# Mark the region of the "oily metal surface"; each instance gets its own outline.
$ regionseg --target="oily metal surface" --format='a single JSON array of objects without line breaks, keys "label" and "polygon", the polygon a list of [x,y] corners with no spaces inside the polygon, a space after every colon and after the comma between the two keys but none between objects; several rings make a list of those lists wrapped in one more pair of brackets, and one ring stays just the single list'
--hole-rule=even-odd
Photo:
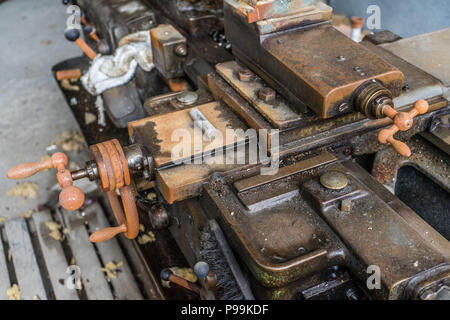
[{"label": "oily metal surface", "polygon": [[[306,195],[311,199],[311,203],[320,207],[321,214],[332,227],[335,232],[344,240],[346,244],[366,266],[377,265],[381,271],[381,280],[387,291],[387,298],[396,299],[402,295],[406,282],[412,277],[424,271],[450,261],[448,250],[437,250],[423,238],[422,234],[415,231],[397,212],[393,210],[372,191],[365,186],[351,171],[341,165],[335,165],[328,169],[338,170],[348,175],[351,179],[349,186],[345,189],[336,193],[331,193],[324,190],[317,181],[312,180],[304,185]],[[363,192],[351,197],[352,205],[350,212],[344,212],[340,210],[338,205],[331,205],[330,201],[339,201],[343,195],[349,194],[358,189]],[[449,242],[447,248],[450,249]]]},{"label": "oily metal surface", "polygon": [[[214,202],[211,213],[217,215],[235,248],[257,279],[266,287],[276,287],[285,285],[293,281],[330,265],[339,263],[344,259],[343,248],[340,242],[326,225],[314,212],[297,192],[280,203],[276,201],[268,201],[262,209],[255,211],[249,211],[245,209],[230,187],[229,187],[216,180],[205,187],[208,197]],[[302,173],[308,173],[303,176],[308,177],[318,169],[313,169],[299,172],[286,178],[295,183]],[[286,188],[282,185],[278,186],[279,180],[269,185],[265,184],[262,188],[268,186],[268,188]],[[267,193],[259,187],[257,191],[258,195],[263,196]],[[328,261],[328,256],[333,256],[332,262]],[[288,187],[287,192],[292,189]]]},{"label": "oily metal surface", "polygon": [[216,65],[217,72],[243,97],[270,122],[277,128],[283,129],[295,127],[301,119],[301,114],[296,111],[291,109],[285,99],[278,95],[273,103],[268,103],[262,100],[258,95],[260,91],[267,87],[263,80],[252,73],[248,81],[241,81],[238,76],[238,72],[246,68],[240,67],[234,60]]},{"label": "oily metal surface", "polygon": [[[369,174],[332,163],[316,169],[300,172],[288,177],[243,192],[252,192],[253,196],[241,197],[235,194],[231,188],[218,182],[214,182],[205,187],[208,197],[214,204],[212,213],[217,215],[228,235],[232,244],[258,281],[265,287],[283,287],[298,278],[320,270],[328,265],[339,264],[346,265],[365,282],[364,269],[371,265],[377,265],[381,267],[383,289],[375,294],[379,297],[393,299],[402,296],[404,287],[410,278],[423,271],[449,261],[449,246],[432,228],[426,229],[420,221],[406,216],[415,214],[412,210],[394,205],[399,201],[393,201],[378,195],[380,186],[366,184]],[[337,191],[325,189],[320,183],[318,177],[331,170],[336,170],[347,174],[350,180],[349,185],[343,189]],[[252,209],[244,208],[242,201],[251,201],[251,197],[265,204]],[[349,210],[345,212],[340,209],[342,200],[350,200],[352,204]],[[328,232],[321,219],[325,219],[334,231]],[[280,196],[284,193],[286,197],[273,197],[275,188]],[[334,232],[344,241],[345,246],[336,238]],[[428,230],[425,238],[420,231]],[[322,256],[323,249],[327,251],[326,257]],[[364,263],[361,267],[355,259]]]},{"label": "oily metal surface", "polygon": [[417,66],[410,63],[403,59],[399,56],[389,51],[382,46],[377,46],[367,41],[362,41],[361,44],[373,53],[385,60],[402,71],[405,77],[405,81],[402,93],[400,96],[394,98],[394,104],[396,108],[412,104],[416,101],[422,99],[430,99],[436,97],[443,96],[445,91],[445,86],[435,77],[421,69]]},{"label": "oily metal surface", "polygon": [[[214,102],[200,106],[196,107],[221,134],[211,141],[201,143],[200,149],[197,149],[194,132],[194,121],[188,112],[192,109],[187,109],[134,121],[129,123],[129,133],[135,143],[139,143],[145,146],[151,151],[156,166],[161,167],[173,164],[176,161],[182,161],[200,157],[204,153],[223,148],[229,147],[235,144],[245,143],[245,137],[239,136],[234,136],[233,141],[228,142],[224,141],[227,136],[226,129],[238,129],[247,130],[247,126],[233,113],[228,108]],[[184,141],[189,149],[189,155],[179,154],[175,154],[172,158],[172,150],[183,141],[181,136],[172,140],[175,130],[184,130],[179,132],[188,135],[190,142]]]},{"label": "oily metal surface", "polygon": [[[235,13],[234,9],[229,6],[224,5],[226,35],[233,45],[233,54],[251,68],[291,102],[295,102],[294,96],[316,112],[320,118],[328,118],[340,114],[339,107],[344,102],[352,106],[352,94],[363,83],[369,80],[376,79],[380,81],[396,96],[400,94],[403,86],[403,74],[397,69],[358,44],[352,41],[327,23],[280,32],[272,35],[259,36],[245,20]],[[345,59],[337,59],[341,56]]]},{"label": "oily metal surface", "polygon": [[[397,69],[359,45],[350,41],[341,33],[328,24],[310,28],[304,31],[290,32],[284,35],[269,37],[261,46],[280,63],[284,64],[290,74],[285,77],[285,83],[291,87],[293,91],[302,96],[302,100],[321,117],[326,118],[333,116],[339,113],[336,109],[338,104],[348,100],[356,89],[366,81],[374,79],[380,80],[396,96],[400,94],[403,83],[403,74]],[[338,60],[337,57],[345,57],[344,61]],[[267,69],[272,73],[274,70]]]},{"label": "oily metal surface", "polygon": [[411,149],[412,155],[408,158],[403,157],[396,152],[393,148],[388,148],[377,153],[375,157],[372,174],[376,179],[390,190],[395,190],[398,171],[404,166],[412,166],[419,170],[450,193],[450,157],[429,144],[423,138],[416,136],[409,140],[408,144]]}]

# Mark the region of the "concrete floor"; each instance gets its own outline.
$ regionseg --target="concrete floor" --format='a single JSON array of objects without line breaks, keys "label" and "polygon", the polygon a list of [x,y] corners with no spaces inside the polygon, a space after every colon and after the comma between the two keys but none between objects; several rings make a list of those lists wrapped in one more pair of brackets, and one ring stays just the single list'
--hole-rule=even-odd
[{"label": "concrete floor", "polygon": [[[33,199],[25,199],[21,197],[6,195],[14,187],[19,182],[6,179],[6,171],[15,165],[23,162],[38,161],[46,154],[46,147],[59,135],[66,131],[79,130],[76,122],[58,86],[51,73],[52,66],[60,61],[80,55],[79,49],[72,43],[66,41],[63,34],[67,20],[66,7],[56,0],[12,0],[0,4],[0,117],[0,149],[2,153],[0,160],[0,217],[12,219],[36,208],[38,204],[44,203],[48,199],[49,189],[56,183],[55,170],[42,172],[24,181],[35,182],[39,187],[37,197]],[[86,150],[80,154],[68,154],[71,159],[87,158]]]}]

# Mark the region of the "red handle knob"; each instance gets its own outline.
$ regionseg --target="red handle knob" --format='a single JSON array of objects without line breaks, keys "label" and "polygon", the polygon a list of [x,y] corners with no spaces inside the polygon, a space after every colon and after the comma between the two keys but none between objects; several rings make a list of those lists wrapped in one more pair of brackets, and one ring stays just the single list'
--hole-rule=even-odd
[{"label": "red handle knob", "polygon": [[40,162],[23,163],[14,167],[7,172],[7,177],[10,179],[24,179],[30,177],[43,170],[50,169],[57,169],[57,174],[56,174],[58,183],[62,189],[59,198],[61,206],[66,209],[71,211],[79,209],[83,204],[85,200],[85,196],[82,190],[77,187],[73,186],[73,180],[70,171],[66,169],[68,162],[68,156],[59,152],[52,155],[51,158]]},{"label": "red handle knob", "polygon": [[398,112],[390,106],[386,106],[383,110],[383,114],[390,118],[394,121],[394,125],[387,129],[381,130],[378,136],[379,142],[384,144],[391,143],[391,144],[397,152],[403,156],[408,157],[411,155],[411,151],[407,145],[395,139],[394,136],[398,131],[406,131],[410,129],[413,125],[414,119],[417,115],[421,114],[425,114],[429,109],[429,105],[427,101],[423,100],[418,100],[415,104],[413,109],[409,113],[403,112]]}]

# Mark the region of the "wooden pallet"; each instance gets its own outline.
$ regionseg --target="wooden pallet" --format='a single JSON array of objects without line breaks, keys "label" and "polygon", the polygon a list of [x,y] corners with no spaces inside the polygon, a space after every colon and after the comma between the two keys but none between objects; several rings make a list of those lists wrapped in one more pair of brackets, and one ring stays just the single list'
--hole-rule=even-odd
[{"label": "wooden pallet", "polygon": [[[115,238],[106,242],[94,244],[89,241],[89,235],[99,229],[110,226],[104,211],[100,204],[96,202],[83,211],[67,212],[58,208],[53,211],[42,211],[34,213],[30,219],[19,219],[6,221],[0,228],[0,300],[9,299],[7,291],[14,283],[19,286],[22,299],[27,300],[38,299],[77,300],[81,299],[98,300],[126,299],[139,300],[148,297],[153,298],[160,293],[158,287],[153,284],[153,276],[144,274],[146,269],[141,265],[136,266],[136,252],[128,252],[133,251],[131,243],[127,243],[127,256],[122,252],[121,243]],[[59,241],[50,236],[49,222],[55,222],[61,225],[60,233],[64,235],[64,239]],[[117,278],[108,278],[106,274],[102,269],[110,262],[121,265],[118,269]],[[68,288],[71,273],[75,272],[72,277],[76,277],[79,269],[82,290]],[[133,259],[131,263],[127,259]]]}]

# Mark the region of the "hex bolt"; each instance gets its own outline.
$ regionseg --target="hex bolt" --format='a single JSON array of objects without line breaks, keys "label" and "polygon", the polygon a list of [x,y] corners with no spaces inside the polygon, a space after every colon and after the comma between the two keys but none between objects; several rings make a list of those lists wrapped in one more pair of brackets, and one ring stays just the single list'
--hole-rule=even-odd
[{"label": "hex bolt", "polygon": [[243,69],[238,72],[239,80],[243,82],[250,82],[252,80],[253,74],[250,70],[246,69]]},{"label": "hex bolt", "polygon": [[275,101],[276,97],[276,91],[271,88],[267,87],[262,89],[258,92],[258,97],[262,100],[267,103],[272,103]]},{"label": "hex bolt", "polygon": [[175,48],[175,54],[181,57],[185,57],[187,54],[187,48],[185,44],[183,43],[179,43]]}]

